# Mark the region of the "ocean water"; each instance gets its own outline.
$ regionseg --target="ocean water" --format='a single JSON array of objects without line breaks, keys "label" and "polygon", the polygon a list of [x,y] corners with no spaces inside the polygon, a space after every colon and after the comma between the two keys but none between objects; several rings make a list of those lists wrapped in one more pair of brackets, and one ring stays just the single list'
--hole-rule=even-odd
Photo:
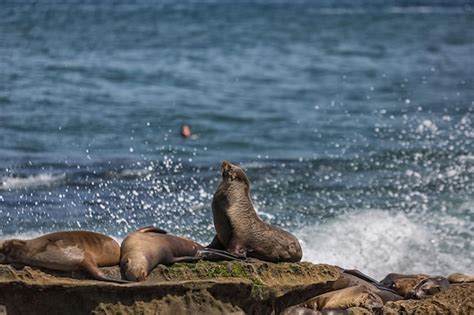
[{"label": "ocean water", "polygon": [[[474,3],[466,1],[383,1],[265,2],[168,2],[126,1],[110,3],[63,1],[1,1],[0,6],[0,238],[27,237],[58,230],[85,229],[106,233],[120,239],[138,227],[153,225],[207,244],[214,234],[210,202],[220,179],[219,168],[224,158],[244,167],[252,182],[252,196],[259,214],[264,220],[293,232],[303,244],[304,260],[356,268],[378,279],[390,272],[445,274],[456,271],[474,273]],[[178,128],[184,123],[190,123],[197,139],[181,139]]]}]

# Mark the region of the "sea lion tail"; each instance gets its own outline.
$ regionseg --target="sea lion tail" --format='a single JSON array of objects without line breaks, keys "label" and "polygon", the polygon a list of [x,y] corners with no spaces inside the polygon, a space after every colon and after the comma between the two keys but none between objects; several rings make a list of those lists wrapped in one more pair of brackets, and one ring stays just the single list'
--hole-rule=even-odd
[{"label": "sea lion tail", "polygon": [[164,229],[157,228],[153,226],[147,226],[149,227],[144,227],[137,230],[134,232],[146,233],[150,232],[162,234],[167,234],[167,231],[163,230]]}]

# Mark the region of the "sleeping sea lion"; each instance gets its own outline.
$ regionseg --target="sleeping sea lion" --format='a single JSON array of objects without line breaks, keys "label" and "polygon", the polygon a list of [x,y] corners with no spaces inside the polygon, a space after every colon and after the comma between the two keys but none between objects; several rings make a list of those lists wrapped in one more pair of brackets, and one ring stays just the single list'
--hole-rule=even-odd
[{"label": "sleeping sea lion", "polygon": [[453,284],[455,283],[459,283],[474,282],[474,276],[462,273],[453,273],[448,276],[448,278],[449,282]]},{"label": "sleeping sea lion", "polygon": [[404,296],[401,296],[395,291],[363,273],[357,270],[353,270],[345,269],[337,267],[340,272],[341,272],[341,276],[332,286],[334,290],[358,285],[366,287],[376,294],[382,299],[383,303],[390,301],[395,301],[402,300]]},{"label": "sleeping sea lion", "polygon": [[381,298],[370,289],[364,286],[357,285],[325,293],[312,298],[298,305],[304,307],[316,310],[322,311],[326,309],[346,309],[351,307],[360,306],[368,309],[374,313],[383,307],[383,302]]},{"label": "sleeping sea lion", "polygon": [[389,287],[395,291],[400,295],[407,299],[423,299],[445,290],[450,287],[450,282],[447,278],[439,276],[432,276],[421,274],[408,275],[392,273],[387,275],[381,282],[383,284]]},{"label": "sleeping sea lion", "polygon": [[224,249],[233,254],[247,257],[251,257],[270,262],[299,262],[302,257],[302,249],[296,237],[288,232],[264,222],[259,218],[254,208],[250,194],[250,182],[246,174],[241,168],[224,160],[221,167],[222,179],[213,198],[212,205],[214,224],[217,235],[208,248]]},{"label": "sleeping sea lion", "polygon": [[389,273],[385,278],[380,281],[381,284],[395,291],[396,293],[405,298],[408,298],[415,287],[419,283],[425,279],[429,278],[431,276],[424,274],[407,274]]},{"label": "sleeping sea lion", "polygon": [[128,235],[122,243],[121,250],[120,266],[122,272],[126,278],[132,281],[144,281],[152,269],[159,264],[169,265],[179,262],[194,262],[202,259],[211,260],[231,260],[240,258],[220,250],[206,249],[201,245],[191,240],[181,237],[170,235],[165,231],[161,229],[153,227],[144,227]]},{"label": "sleeping sea lion", "polygon": [[445,290],[449,288],[450,284],[447,278],[440,276],[436,276],[434,277],[430,277],[423,280],[418,283],[408,295],[408,298],[417,299],[423,299],[429,297]]},{"label": "sleeping sea lion", "polygon": [[65,231],[48,234],[29,240],[21,240],[15,239],[0,241],[0,263],[17,263],[49,269],[64,271],[69,271],[81,269],[87,271],[94,279],[121,283],[125,283],[129,281],[111,278],[106,275],[97,267],[118,265],[120,258],[120,247],[116,241],[105,235],[93,232],[85,231]]}]

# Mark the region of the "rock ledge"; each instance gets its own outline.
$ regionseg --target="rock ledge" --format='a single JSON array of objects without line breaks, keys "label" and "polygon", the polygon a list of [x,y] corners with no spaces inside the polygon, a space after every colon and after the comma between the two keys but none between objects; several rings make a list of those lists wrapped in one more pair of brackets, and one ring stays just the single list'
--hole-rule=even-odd
[{"label": "rock ledge", "polygon": [[[7,314],[83,314],[87,313],[100,314],[267,314],[280,314],[286,307],[300,303],[316,295],[330,291],[331,285],[340,275],[334,266],[322,264],[300,263],[286,263],[272,264],[258,261],[250,263],[238,262],[201,262],[194,264],[176,264],[170,267],[160,266],[154,269],[145,282],[125,284],[118,284],[91,280],[82,272],[59,272],[29,267],[14,267],[7,265],[0,265],[0,315],[4,306]],[[474,309],[474,283],[453,286],[448,290],[424,301],[402,301],[386,303],[384,313],[396,314],[402,312],[406,314],[423,313],[433,313],[470,314]],[[110,276],[119,278],[120,272],[118,266],[101,269]]]}]

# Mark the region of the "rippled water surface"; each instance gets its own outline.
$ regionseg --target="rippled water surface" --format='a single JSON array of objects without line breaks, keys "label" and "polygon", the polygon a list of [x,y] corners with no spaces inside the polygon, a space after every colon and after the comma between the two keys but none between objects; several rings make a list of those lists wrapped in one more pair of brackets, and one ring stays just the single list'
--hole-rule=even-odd
[{"label": "rippled water surface", "polygon": [[[121,238],[135,228],[152,224],[207,244],[214,233],[210,203],[219,179],[219,164],[224,158],[240,164],[247,172],[252,182],[252,195],[260,216],[266,221],[294,232],[303,244],[305,260],[355,267],[378,278],[389,272],[420,272],[445,274],[452,271],[474,272],[474,127],[474,15],[471,3],[461,1],[412,6],[397,2],[375,5],[370,1],[335,5],[330,1],[319,3],[249,3],[151,4],[147,2],[100,4],[8,2],[0,3],[0,238],[24,237],[61,229],[92,229]],[[197,139],[181,139],[178,126],[190,123]]]}]

